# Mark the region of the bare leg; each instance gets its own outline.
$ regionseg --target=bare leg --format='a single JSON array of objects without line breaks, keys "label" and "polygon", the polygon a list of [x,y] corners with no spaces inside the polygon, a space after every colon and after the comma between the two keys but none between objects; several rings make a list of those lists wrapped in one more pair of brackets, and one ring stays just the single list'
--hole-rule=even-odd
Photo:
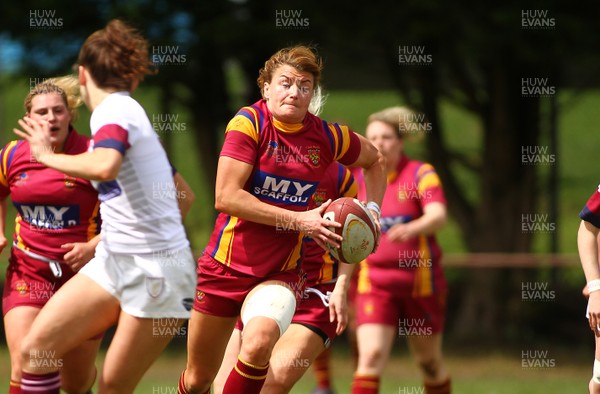
[{"label": "bare leg", "polygon": [[241,331],[236,328],[232,333],[229,342],[227,346],[221,366],[214,381],[213,388],[214,394],[222,394],[224,384],[237,361],[241,346]]},{"label": "bare leg", "polygon": [[22,370],[29,373],[40,374],[57,371],[64,362],[63,358],[67,353],[94,336],[104,331],[117,322],[120,309],[118,300],[113,297],[95,282],[84,275],[77,274],[59,289],[40,312],[38,316],[33,323],[29,334],[23,339],[21,348],[22,364]]},{"label": "bare leg", "polygon": [[62,390],[70,394],[74,394],[87,393],[93,386],[96,378],[97,372],[95,365],[96,356],[102,339],[91,339],[84,342],[63,356],[64,363],[64,367],[61,371],[61,386]]},{"label": "bare leg", "polygon": [[443,361],[442,348],[442,334],[434,334],[423,336],[408,336],[408,342],[409,348],[414,357],[421,372],[425,383],[434,385],[442,383],[448,380],[449,376],[448,372]]},{"label": "bare leg", "polygon": [[121,311],[117,329],[107,352],[102,373],[99,382],[99,394],[118,394],[133,393],[135,388],[145,373],[162,352],[173,337],[172,333],[186,321],[182,319],[163,319],[171,330],[164,330],[160,333],[155,332],[156,322],[162,319],[137,318]]},{"label": "bare leg", "polygon": [[203,393],[208,390],[218,372],[222,362],[226,347],[235,324],[236,318],[224,318],[206,314],[193,310],[189,324],[187,356],[188,356],[187,366],[185,374],[185,383],[187,390],[191,393]]},{"label": "bare leg", "polygon": [[[600,394],[600,384],[596,383],[592,378],[589,382],[589,390],[590,394]],[[600,337],[595,337],[595,360],[600,360]]]},{"label": "bare leg", "polygon": [[291,324],[284,334],[275,345],[270,361],[270,370],[261,393],[265,393],[284,394],[288,393],[308,369],[314,360],[324,349],[323,339],[318,335],[304,326],[297,324]]},{"label": "bare leg", "polygon": [[359,354],[358,366],[356,372],[357,375],[373,375],[380,376],[384,369],[389,357],[392,346],[394,342],[396,331],[395,327],[378,324],[373,324],[369,323],[358,326],[357,331],[357,339]]},{"label": "bare leg", "polygon": [[40,313],[40,308],[29,306],[19,306],[12,309],[4,316],[5,334],[10,355],[11,367],[11,372],[10,379],[15,382],[20,382],[21,378],[21,347],[22,341],[29,331],[36,317]]}]

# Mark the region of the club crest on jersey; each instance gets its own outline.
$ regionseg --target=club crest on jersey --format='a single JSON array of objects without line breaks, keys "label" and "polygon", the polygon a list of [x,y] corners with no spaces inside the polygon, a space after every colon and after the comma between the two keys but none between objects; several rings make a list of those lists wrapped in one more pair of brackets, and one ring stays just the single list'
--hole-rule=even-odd
[{"label": "club crest on jersey", "polygon": [[26,184],[27,182],[28,176],[26,172],[24,172],[17,175],[17,179],[15,182],[15,186],[22,186]]},{"label": "club crest on jersey", "polygon": [[269,141],[266,153],[267,157],[271,158],[276,152],[278,148],[278,144],[276,141],[270,140],[272,141]]},{"label": "club crest on jersey", "polygon": [[196,301],[199,303],[203,303],[204,301],[205,293],[203,291],[197,290],[196,293]]},{"label": "club crest on jersey", "polygon": [[26,281],[20,280],[15,283],[15,290],[21,295],[25,295],[29,291],[29,287]]},{"label": "club crest on jersey", "polygon": [[65,175],[64,179],[65,187],[69,189],[70,189],[74,188],[75,184],[76,178],[71,176]]},{"label": "club crest on jersey", "polygon": [[308,147],[307,149],[311,163],[316,167],[319,166],[320,160],[320,147],[316,146],[312,146],[314,147]]},{"label": "club crest on jersey", "polygon": [[151,297],[156,298],[163,292],[164,288],[164,278],[156,277],[146,277],[146,288],[148,293]]},{"label": "club crest on jersey", "polygon": [[327,195],[326,191],[322,191],[318,190],[312,195],[313,202],[315,205],[316,206],[320,206],[325,202],[327,198]]}]

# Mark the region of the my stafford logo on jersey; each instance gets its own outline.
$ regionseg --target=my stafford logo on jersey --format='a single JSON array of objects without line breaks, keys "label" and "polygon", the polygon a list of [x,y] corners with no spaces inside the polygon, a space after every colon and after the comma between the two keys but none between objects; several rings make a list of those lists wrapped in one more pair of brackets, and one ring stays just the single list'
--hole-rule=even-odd
[{"label": "my stafford logo on jersey", "polygon": [[14,203],[22,219],[33,227],[40,229],[46,229],[55,230],[78,225],[80,222],[80,209],[78,205],[36,205],[22,204]]},{"label": "my stafford logo on jersey", "polygon": [[314,183],[301,180],[274,175],[261,171],[257,171],[254,176],[251,191],[257,198],[277,203],[281,203],[302,206],[306,206],[310,198],[314,192],[318,183]]}]

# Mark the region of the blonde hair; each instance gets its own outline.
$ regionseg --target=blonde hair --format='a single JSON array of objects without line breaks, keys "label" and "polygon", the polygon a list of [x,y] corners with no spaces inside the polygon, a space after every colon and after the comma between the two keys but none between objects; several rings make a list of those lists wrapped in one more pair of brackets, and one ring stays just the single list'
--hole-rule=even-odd
[{"label": "blonde hair", "polygon": [[[389,107],[370,115],[367,121],[367,125],[374,121],[379,121],[387,124],[394,128],[395,131],[398,138],[402,138],[414,134],[409,131],[415,129],[410,126],[420,121],[418,118],[417,113],[406,107],[398,106],[393,107]],[[423,121],[425,121],[423,116]]]},{"label": "blonde hair", "polygon": [[311,99],[308,110],[311,113],[316,116],[319,116],[327,100],[328,95],[324,93],[320,85],[317,85],[314,90],[314,93]]},{"label": "blonde hair", "polygon": [[78,114],[77,109],[83,102],[80,95],[79,84],[78,78],[72,75],[62,76],[63,77],[50,78],[34,86],[27,95],[24,102],[24,108],[27,114],[31,111],[33,97],[42,94],[48,94],[55,93],[60,95],[71,117],[71,123],[76,120]]}]

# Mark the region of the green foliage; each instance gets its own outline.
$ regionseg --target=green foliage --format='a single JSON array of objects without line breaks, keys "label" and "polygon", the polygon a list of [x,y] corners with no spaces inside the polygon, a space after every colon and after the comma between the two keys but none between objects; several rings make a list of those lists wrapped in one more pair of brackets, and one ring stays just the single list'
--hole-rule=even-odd
[{"label": "green foliage", "polygon": [[[563,253],[576,253],[575,237],[579,223],[578,213],[600,181],[594,162],[596,156],[595,127],[600,121],[600,113],[594,110],[600,105],[600,91],[575,95],[569,91],[560,96],[559,123],[560,146],[557,155],[557,164],[560,168],[559,188],[560,192],[560,216],[557,225],[560,244],[559,251]],[[194,146],[195,134],[190,125],[188,110],[181,106],[175,106],[172,111],[179,116],[178,121],[187,125],[186,131],[171,134],[171,159],[174,165],[191,185],[196,194],[196,201],[186,221],[186,225],[194,250],[199,251],[204,248],[214,224],[213,191],[208,189]],[[348,124],[358,132],[363,133],[368,115],[384,107],[404,104],[397,94],[391,91],[351,91],[338,90],[330,92],[322,115],[323,119]],[[481,142],[481,127],[474,116],[450,103],[444,101],[441,112],[446,138],[451,149],[460,149],[467,159],[474,161]],[[0,127],[3,131],[0,137],[2,145],[15,138],[12,129],[24,112],[22,103],[29,86],[28,79],[10,79],[3,78],[0,85],[4,93],[0,97]],[[439,235],[440,241],[446,253],[461,253],[466,251],[461,234],[452,220]],[[157,89],[143,85],[134,95],[145,108],[150,119],[160,112]],[[475,199],[477,190],[477,177],[458,166],[453,169],[470,198]],[[406,151],[412,157],[427,161],[427,154],[421,141],[406,143]],[[75,126],[83,134],[89,133],[89,111],[83,106]],[[548,252],[549,234],[540,233],[535,236],[534,252]],[[544,211],[547,201],[543,192],[540,211]],[[12,235],[12,219],[8,218],[7,233]],[[167,133],[159,134],[162,139],[167,138]]]}]

